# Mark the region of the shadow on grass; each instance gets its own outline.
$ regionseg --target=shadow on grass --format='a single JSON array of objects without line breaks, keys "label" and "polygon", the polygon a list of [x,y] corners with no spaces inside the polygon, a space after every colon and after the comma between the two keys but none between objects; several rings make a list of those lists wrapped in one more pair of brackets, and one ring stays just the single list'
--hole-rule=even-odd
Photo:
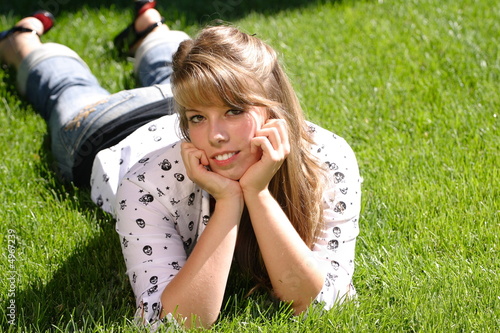
[{"label": "shadow on grass", "polygon": [[[160,11],[169,18],[173,15],[180,17],[189,25],[203,24],[216,19],[220,19],[230,21],[239,19],[253,12],[268,14],[274,14],[283,10],[292,9],[308,6],[319,3],[332,2],[338,2],[342,0],[237,0],[157,0]],[[40,0],[36,1],[28,0],[18,0],[16,1],[3,1],[0,5],[0,13],[22,16],[39,9],[44,9],[52,12],[56,17],[65,12],[75,12],[84,8],[114,8],[119,11],[128,11],[132,12],[132,0],[127,0],[123,1],[109,0]]]},{"label": "shadow on grass", "polygon": [[[56,327],[62,331],[86,331],[103,325],[121,324],[128,318],[132,318],[135,302],[125,271],[125,266],[113,218],[101,210],[91,201],[89,190],[78,188],[58,180],[50,166],[54,164],[49,150],[50,144],[47,136],[40,152],[41,160],[39,168],[40,178],[47,179],[44,183],[47,190],[63,200],[71,200],[74,208],[85,215],[97,225],[98,231],[75,248],[74,252],[61,262],[48,283],[44,283],[39,278],[33,277],[27,289],[15,293],[16,311],[15,325],[11,327],[0,327],[0,331],[6,331],[10,328],[19,331],[45,332]],[[2,300],[2,311],[9,305]]]},{"label": "shadow on grass", "polygon": [[77,330],[113,323],[123,322],[124,317],[132,317],[134,301],[125,271],[121,252],[113,225],[110,221],[103,221],[99,235],[89,240],[86,245],[73,252],[55,273],[48,284],[44,285],[35,282],[30,289],[17,294],[16,300],[18,309],[16,326],[31,331],[45,331],[57,326],[64,331],[69,330]]}]

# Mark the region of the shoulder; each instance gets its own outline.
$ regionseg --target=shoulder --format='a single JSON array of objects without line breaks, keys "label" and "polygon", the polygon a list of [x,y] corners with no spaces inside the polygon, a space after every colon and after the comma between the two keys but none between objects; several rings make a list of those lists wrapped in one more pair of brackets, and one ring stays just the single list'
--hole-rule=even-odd
[{"label": "shoulder", "polygon": [[311,146],[311,153],[317,158],[320,165],[324,168],[326,177],[324,193],[328,198],[329,203],[334,198],[339,199],[344,196],[348,195],[353,197],[349,199],[351,203],[354,199],[357,203],[360,198],[360,190],[363,180],[360,174],[359,168],[355,154],[353,150],[345,139],[315,124],[309,123],[311,136],[314,142]]},{"label": "shoulder", "polygon": [[169,191],[173,185],[179,190],[179,186],[192,182],[187,178],[184,164],[182,160],[180,149],[180,141],[174,143],[145,155],[138,160],[123,177],[122,182],[127,181],[132,182],[145,189],[154,188],[164,188]]},{"label": "shoulder", "polygon": [[310,135],[314,143],[311,146],[311,153],[319,159],[321,163],[326,163],[329,169],[334,170],[337,163],[353,162],[357,164],[354,151],[344,138],[341,137],[330,131],[310,122],[307,122]]},{"label": "shoulder", "polygon": [[143,162],[146,158],[158,155],[159,152],[168,152],[174,144],[180,140],[177,134],[176,115],[166,115],[141,126],[124,139],[115,145],[106,149],[101,150],[96,156],[93,163],[91,181],[91,198],[99,207],[115,216],[114,208],[116,203],[116,197],[119,185],[124,176],[132,168],[137,168],[144,164]]},{"label": "shoulder", "polygon": [[189,197],[195,190],[196,184],[187,177],[185,167],[180,154],[180,141],[145,155],[131,167],[121,180],[118,190],[118,196],[122,199],[128,199],[149,200],[157,202],[168,207]]}]

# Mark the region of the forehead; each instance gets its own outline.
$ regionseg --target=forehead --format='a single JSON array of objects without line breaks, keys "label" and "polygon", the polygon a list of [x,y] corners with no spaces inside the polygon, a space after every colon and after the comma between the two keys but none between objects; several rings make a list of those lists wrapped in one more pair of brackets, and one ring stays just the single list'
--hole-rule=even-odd
[{"label": "forehead", "polygon": [[247,109],[249,105],[254,105],[259,101],[263,98],[258,94],[247,84],[242,84],[245,82],[234,82],[230,83],[219,80],[194,80],[192,78],[183,82],[174,89],[174,97],[179,105],[184,109],[194,109],[202,107]]},{"label": "forehead", "polygon": [[174,97],[179,104],[186,109],[193,109],[199,106],[222,106],[228,103],[224,101],[232,94],[227,90],[227,87],[223,88],[215,83],[215,80],[209,80],[206,78],[198,80],[193,78],[189,78],[174,88]]},{"label": "forehead", "polygon": [[219,111],[225,111],[231,108],[230,106],[225,105],[222,103],[218,103],[216,104],[212,103],[208,103],[206,104],[196,104],[190,105],[185,107],[185,112],[198,112]]},{"label": "forehead", "polygon": [[185,109],[185,113],[192,112],[210,113],[211,112],[225,113],[229,110],[240,110],[248,112],[255,115],[260,116],[267,118],[268,116],[268,112],[266,107],[261,106],[245,105],[241,107],[239,106],[236,107],[232,106],[217,104],[219,105],[195,105],[191,107]]}]

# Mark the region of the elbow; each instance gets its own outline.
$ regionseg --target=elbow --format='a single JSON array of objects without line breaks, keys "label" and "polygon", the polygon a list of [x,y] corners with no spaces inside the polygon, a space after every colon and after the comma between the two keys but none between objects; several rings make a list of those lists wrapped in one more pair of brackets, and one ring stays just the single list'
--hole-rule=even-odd
[{"label": "elbow", "polygon": [[291,306],[293,311],[293,313],[296,317],[297,316],[304,312],[306,310],[307,310],[312,301],[310,302],[294,303],[293,302]]},{"label": "elbow", "polygon": [[288,303],[293,311],[294,315],[299,315],[303,312],[308,309],[317,296],[321,291],[323,285],[314,283],[306,288],[298,288],[297,293],[294,293],[295,295],[284,296],[283,293],[275,293],[276,297],[283,302]]},{"label": "elbow", "polygon": [[294,316],[297,316],[301,314],[309,308],[309,307],[312,303],[314,299],[315,298],[304,299],[306,298],[302,299],[297,299],[292,301],[288,301],[282,300],[283,302],[288,303],[289,303]]},{"label": "elbow", "polygon": [[[209,329],[214,325],[217,320],[219,316],[219,313],[216,314],[210,314],[206,315],[202,318],[203,317],[196,317],[194,314],[193,317],[196,320],[191,324],[195,324],[189,328],[204,329]],[[197,321],[196,318],[200,318]]]},{"label": "elbow", "polygon": [[308,297],[301,297],[301,298],[291,302],[291,307],[293,311],[294,315],[299,315],[308,309],[311,305],[315,299],[318,293],[320,292],[321,288],[315,294],[314,292]]},{"label": "elbow", "polygon": [[204,330],[209,329],[214,325],[218,318],[218,314],[216,315],[209,315],[201,317],[194,314],[192,314],[190,319],[185,321],[183,326],[187,329],[200,329]]},{"label": "elbow", "polygon": [[212,304],[211,302],[195,301],[189,301],[177,299],[175,294],[166,295],[165,291],[164,291],[161,298],[162,306],[161,318],[168,317],[174,321],[181,327],[188,329],[210,329],[215,323],[218,320],[221,309],[220,304]]},{"label": "elbow", "polygon": [[[186,329],[210,329],[215,323],[218,319],[220,313],[207,313],[202,315],[194,313],[187,315],[182,315],[178,312],[177,315],[173,317],[178,325]],[[163,315],[165,316],[167,315],[164,310]]]},{"label": "elbow", "polygon": [[293,292],[287,297],[279,297],[282,295],[278,295],[279,299],[283,301],[291,303],[291,307],[293,311],[294,315],[298,315],[307,310],[312,303],[320,293],[323,287],[324,279],[323,275],[324,274],[320,273],[309,279],[303,280],[301,281],[302,283],[294,285],[289,290]]}]

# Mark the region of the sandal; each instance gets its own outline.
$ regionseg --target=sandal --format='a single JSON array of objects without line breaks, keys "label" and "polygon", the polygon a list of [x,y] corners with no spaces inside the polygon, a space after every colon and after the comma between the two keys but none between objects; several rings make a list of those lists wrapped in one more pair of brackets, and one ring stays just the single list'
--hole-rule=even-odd
[{"label": "sandal", "polygon": [[[29,15],[29,17],[34,17],[41,21],[44,29],[43,34],[47,33],[53,26],[55,22],[54,15],[47,11],[41,10]],[[36,35],[40,35],[36,31],[32,29],[19,26],[15,26],[7,30],[0,32],[0,41],[4,40],[11,35],[16,32],[28,32]]]},{"label": "sandal", "polygon": [[140,32],[136,31],[134,25],[136,19],[148,9],[155,8],[156,4],[156,0],[135,0],[135,16],[134,21],[114,38],[113,42],[116,48],[120,54],[126,54],[131,55],[130,49],[141,39],[147,35],[155,28],[163,24],[165,20],[162,16],[160,21],[152,24],[144,30]]}]

